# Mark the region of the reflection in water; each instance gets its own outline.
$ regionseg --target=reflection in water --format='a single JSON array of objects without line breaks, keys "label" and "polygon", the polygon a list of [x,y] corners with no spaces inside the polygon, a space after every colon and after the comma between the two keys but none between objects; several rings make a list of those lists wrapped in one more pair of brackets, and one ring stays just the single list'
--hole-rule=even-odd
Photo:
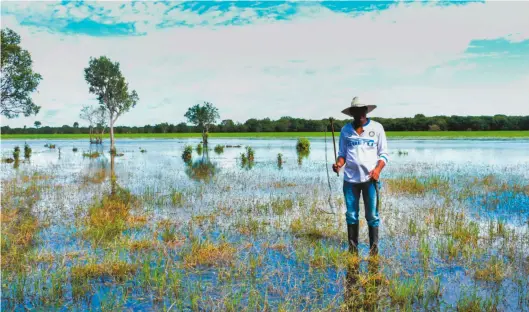
[{"label": "reflection in water", "polygon": [[308,157],[310,153],[310,151],[299,151],[297,152],[298,160],[298,165],[301,166],[303,162],[304,157],[305,158],[309,158]]},{"label": "reflection in water", "polygon": [[381,283],[382,277],[380,270],[378,256],[371,256],[368,260],[368,270],[367,277],[360,277],[360,261],[356,261],[348,266],[346,274],[344,294],[344,299],[345,311],[357,311],[362,310],[373,311],[377,311],[379,287]]},{"label": "reflection in water", "polygon": [[186,163],[190,162],[192,158],[192,150],[193,152],[192,146],[188,145],[187,144],[184,148],[184,150],[181,157]]},{"label": "reflection in water", "polygon": [[358,261],[348,266],[346,274],[344,294],[344,300],[346,311],[356,311],[361,304],[360,300],[361,296],[361,288],[358,281],[359,277],[359,270],[360,262]]},{"label": "reflection in water", "polygon": [[186,165],[185,173],[192,179],[196,181],[202,181],[209,182],[215,175],[219,170],[216,164],[210,161],[207,148],[206,148],[202,157],[196,161],[192,162],[186,162],[185,167]]},{"label": "reflection in water", "polygon": [[245,153],[241,153],[241,168],[246,169],[252,169],[254,165],[255,153],[252,147],[248,146],[246,148],[246,155]]},{"label": "reflection in water", "polygon": [[83,232],[85,237],[89,238],[94,246],[101,243],[115,243],[115,239],[121,236],[124,231],[143,225],[145,221],[141,217],[137,218],[131,214],[132,209],[138,208],[140,204],[140,200],[127,189],[120,186],[117,181],[117,177],[115,167],[115,156],[111,154],[110,169],[110,193],[104,192],[100,200],[99,198],[89,206],[86,224],[86,228]]},{"label": "reflection in water", "polygon": [[107,157],[99,157],[95,158],[89,158],[87,169],[87,173],[82,176],[82,181],[85,183],[90,183],[99,184],[105,181],[110,174],[109,169],[109,163]]},{"label": "reflection in water", "polygon": [[224,151],[224,146],[222,145],[216,145],[214,149],[215,153],[218,155],[222,154]]},{"label": "reflection in water", "polygon": [[112,196],[116,194],[117,178],[116,174],[115,173],[115,154],[113,153],[111,153],[111,194]]}]

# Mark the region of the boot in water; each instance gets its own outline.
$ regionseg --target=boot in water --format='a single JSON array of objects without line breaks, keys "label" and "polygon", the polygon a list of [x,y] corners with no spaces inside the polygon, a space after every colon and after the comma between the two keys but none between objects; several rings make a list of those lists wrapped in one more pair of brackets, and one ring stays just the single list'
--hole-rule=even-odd
[{"label": "boot in water", "polygon": [[370,255],[378,255],[378,238],[379,228],[377,227],[368,226],[369,231],[370,251]]},{"label": "boot in water", "polygon": [[347,224],[348,234],[349,252],[353,253],[354,254],[358,254],[358,244],[359,228],[359,224]]}]

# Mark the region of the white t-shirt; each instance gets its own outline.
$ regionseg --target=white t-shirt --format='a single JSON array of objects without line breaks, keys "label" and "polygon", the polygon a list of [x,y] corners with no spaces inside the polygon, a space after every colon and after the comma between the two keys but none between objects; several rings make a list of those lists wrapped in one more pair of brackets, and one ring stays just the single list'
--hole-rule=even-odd
[{"label": "white t-shirt", "polygon": [[363,133],[359,136],[350,122],[341,128],[339,143],[339,151],[338,156],[345,158],[344,173],[344,180],[351,183],[362,183],[370,180],[369,172],[375,168],[379,160],[383,160],[386,164],[389,160],[387,143],[385,132],[383,126],[379,123],[368,118],[366,123],[363,127]]}]

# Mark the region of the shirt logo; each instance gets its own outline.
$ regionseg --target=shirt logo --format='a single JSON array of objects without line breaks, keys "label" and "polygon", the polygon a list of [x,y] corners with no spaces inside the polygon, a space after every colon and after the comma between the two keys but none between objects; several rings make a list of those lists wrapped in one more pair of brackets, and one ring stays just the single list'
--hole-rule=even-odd
[{"label": "shirt logo", "polygon": [[372,137],[376,134],[375,133],[374,131],[370,131],[369,134],[370,137]]},{"label": "shirt logo", "polygon": [[375,145],[375,141],[371,139],[353,138],[349,138],[347,144],[348,147],[358,146],[362,145],[366,145],[371,147]]}]

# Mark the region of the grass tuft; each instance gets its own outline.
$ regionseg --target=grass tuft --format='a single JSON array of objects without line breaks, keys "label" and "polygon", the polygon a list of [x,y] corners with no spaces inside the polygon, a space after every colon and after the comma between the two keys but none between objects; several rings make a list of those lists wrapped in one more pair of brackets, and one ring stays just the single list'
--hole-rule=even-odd
[{"label": "grass tuft", "polygon": [[201,265],[210,266],[214,266],[230,264],[234,259],[234,255],[237,249],[227,242],[214,243],[208,240],[201,241],[197,240],[193,240],[190,251],[185,254],[183,258],[184,265],[188,267],[195,267]]}]

